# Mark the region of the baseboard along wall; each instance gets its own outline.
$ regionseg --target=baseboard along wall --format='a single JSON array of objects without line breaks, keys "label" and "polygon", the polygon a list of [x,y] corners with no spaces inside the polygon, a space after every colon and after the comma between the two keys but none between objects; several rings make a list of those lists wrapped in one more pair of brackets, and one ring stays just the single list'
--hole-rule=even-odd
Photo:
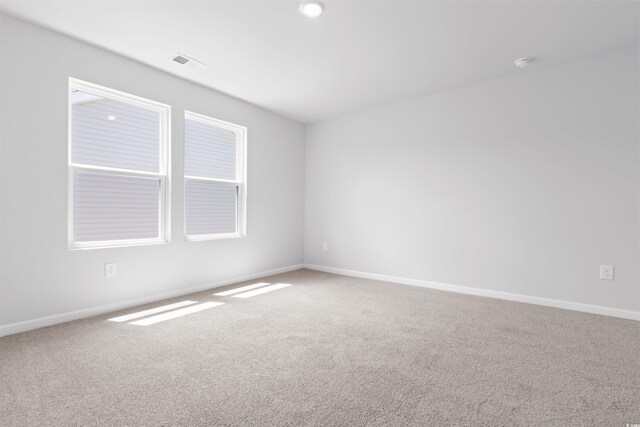
[{"label": "baseboard along wall", "polygon": [[204,291],[232,284],[296,270],[303,268],[302,264],[294,265],[227,279],[215,282],[198,285],[193,287],[178,289],[172,291],[141,298],[122,301],[92,307],[23,321],[0,326],[0,337],[15,334],[71,321],[95,316],[160,301],[167,299]]},{"label": "baseboard along wall", "polygon": [[304,268],[324,272],[348,276],[402,284],[426,288],[499,299],[526,303],[569,310],[633,320],[640,321],[640,312],[607,307],[539,297],[471,287],[416,279],[405,278],[387,275],[363,272],[339,268],[330,267],[311,264],[304,264]]},{"label": "baseboard along wall", "polygon": [[255,279],[305,268],[313,270],[335,274],[414,286],[445,291],[526,303],[632,320],[640,321],[640,312],[553,299],[524,295],[443,283],[378,274],[310,264],[299,264],[227,279],[220,281],[177,290],[142,298],[117,302],[23,321],[0,326],[0,337],[19,333],[80,319],[91,317],[181,296]]}]

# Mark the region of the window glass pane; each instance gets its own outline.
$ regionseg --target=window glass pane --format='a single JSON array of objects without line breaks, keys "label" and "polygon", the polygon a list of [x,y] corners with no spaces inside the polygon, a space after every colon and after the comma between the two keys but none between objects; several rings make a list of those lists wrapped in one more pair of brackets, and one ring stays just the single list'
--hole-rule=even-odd
[{"label": "window glass pane", "polygon": [[72,112],[72,163],[153,172],[159,172],[160,156],[160,113],[132,105],[80,91],[75,89],[71,94]]},{"label": "window glass pane", "polygon": [[234,185],[187,180],[185,184],[186,191],[185,196],[185,234],[192,235],[234,233],[238,230],[236,225],[237,215],[237,187]]},{"label": "window glass pane", "polygon": [[185,175],[217,179],[236,180],[236,175],[237,138],[234,132],[211,125],[202,123],[194,120],[185,119]]},{"label": "window glass pane", "polygon": [[74,239],[79,242],[155,238],[159,238],[159,222],[160,186],[161,182],[159,178],[153,178],[75,171],[74,198]]}]

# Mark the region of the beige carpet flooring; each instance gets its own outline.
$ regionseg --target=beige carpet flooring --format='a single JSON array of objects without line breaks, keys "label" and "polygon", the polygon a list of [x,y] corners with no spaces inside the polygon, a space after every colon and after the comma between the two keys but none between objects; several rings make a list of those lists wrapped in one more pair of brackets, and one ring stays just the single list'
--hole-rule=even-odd
[{"label": "beige carpet flooring", "polygon": [[[289,283],[293,286],[245,299],[213,296],[209,291],[142,307],[149,308],[184,300],[225,302],[222,306],[148,326],[106,321],[115,315],[95,317],[0,339],[0,426],[159,426],[245,425],[250,426],[620,426],[640,422],[640,322],[315,272],[300,270],[260,281]],[[117,315],[137,312],[125,309]]]}]

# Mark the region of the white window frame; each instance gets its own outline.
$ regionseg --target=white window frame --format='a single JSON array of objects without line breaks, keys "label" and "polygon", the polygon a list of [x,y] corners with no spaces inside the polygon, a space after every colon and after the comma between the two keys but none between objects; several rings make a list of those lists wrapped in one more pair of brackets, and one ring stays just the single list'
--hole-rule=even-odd
[{"label": "white window frame", "polygon": [[[236,180],[216,179],[203,177],[184,175],[184,184],[183,223],[184,239],[187,241],[199,241],[229,239],[246,237],[247,176],[246,172],[247,128],[239,125],[217,119],[204,115],[185,110],[184,119],[185,129],[187,120],[191,120],[231,131],[236,135],[237,150],[236,151]],[[237,187],[236,232],[230,233],[188,235],[186,231],[186,186],[188,181],[216,183],[229,185]]]},{"label": "white window frame", "polygon": [[[170,239],[170,141],[171,132],[170,127],[171,107],[165,104],[70,77],[68,91],[68,245],[69,249],[90,249],[161,244],[168,243]],[[72,95],[73,90],[77,90],[142,108],[159,113],[160,124],[159,141],[160,146],[159,157],[160,163],[158,173],[128,169],[96,166],[76,163],[72,161]],[[74,213],[75,203],[74,199],[75,181],[74,176],[75,172],[94,172],[119,176],[151,177],[160,179],[159,200],[159,236],[155,238],[110,240],[85,242],[76,242],[74,238]]]}]

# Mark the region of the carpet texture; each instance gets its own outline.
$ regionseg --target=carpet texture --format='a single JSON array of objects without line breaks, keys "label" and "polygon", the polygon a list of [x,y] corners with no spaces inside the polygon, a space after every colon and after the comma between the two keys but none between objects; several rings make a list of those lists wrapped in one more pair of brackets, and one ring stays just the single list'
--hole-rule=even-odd
[{"label": "carpet texture", "polygon": [[[624,426],[628,423],[640,423],[640,322],[316,272],[301,270],[259,280],[293,285],[246,299],[213,296],[214,292],[254,283],[258,280],[120,312],[0,338],[0,426],[180,425],[189,426],[361,426],[366,425],[417,426]],[[224,305],[148,326],[109,322],[109,318],[188,299],[199,302],[218,301]]]}]

